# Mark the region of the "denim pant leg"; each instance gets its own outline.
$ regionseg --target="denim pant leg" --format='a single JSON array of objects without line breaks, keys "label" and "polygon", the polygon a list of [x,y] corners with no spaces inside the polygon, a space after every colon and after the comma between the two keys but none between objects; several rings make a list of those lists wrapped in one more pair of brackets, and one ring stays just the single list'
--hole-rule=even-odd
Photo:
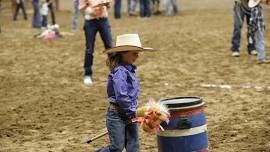
[{"label": "denim pant leg", "polygon": [[79,0],[74,0],[73,3],[73,15],[71,23],[71,26],[72,30],[76,30],[77,28],[78,19],[79,15]]},{"label": "denim pant leg", "polygon": [[42,27],[47,27],[47,15],[42,15]]},{"label": "denim pant leg", "polygon": [[[248,33],[247,31],[247,45],[248,43],[247,50],[250,55],[250,52],[256,49],[255,44],[256,44],[255,41],[254,35],[250,35],[249,31]],[[247,30],[248,32],[250,27],[249,24],[250,18],[250,14],[245,14],[246,16],[246,20],[248,27],[247,25]],[[250,40],[251,37],[251,42]]]},{"label": "denim pant leg", "polygon": [[264,35],[262,30],[257,30],[254,35],[256,43],[255,44],[257,52],[258,52],[257,57],[258,60],[264,60],[266,55],[265,54],[264,38]]},{"label": "denim pant leg", "polygon": [[179,13],[177,0],[172,0],[173,11],[176,16],[178,13]]},{"label": "denim pant leg", "polygon": [[109,107],[106,116],[106,126],[108,131],[110,142],[110,144],[103,148],[99,150],[96,151],[98,152],[122,152],[124,148],[125,144],[125,123],[119,116],[118,112],[110,108]]},{"label": "denim pant leg", "polygon": [[145,8],[144,12],[145,10],[145,15],[146,17],[150,17],[151,15],[151,4],[150,0],[144,0],[144,7],[145,5],[144,10]]},{"label": "denim pant leg", "polygon": [[39,8],[39,0],[32,0],[32,4],[34,12],[33,13],[32,23],[32,27],[36,28],[40,28],[41,26],[41,18]]},{"label": "denim pant leg", "polygon": [[137,0],[131,0],[131,12],[136,12],[136,10]]},{"label": "denim pant leg", "polygon": [[115,0],[114,9],[114,17],[117,19],[121,18],[121,0]]},{"label": "denim pant leg", "polygon": [[127,0],[127,10],[128,16],[130,14],[131,10],[131,0]]},{"label": "denim pant leg", "polygon": [[170,16],[171,14],[171,0],[166,0],[166,16]]},{"label": "denim pant leg", "polygon": [[145,17],[145,12],[144,1],[146,0],[139,0],[140,12],[140,17]]},{"label": "denim pant leg", "polygon": [[92,76],[92,72],[93,56],[94,51],[95,39],[98,29],[97,24],[97,20],[85,20],[84,25],[84,29],[86,45],[85,53],[84,68],[85,72],[84,75]]},{"label": "denim pant leg", "polygon": [[233,8],[233,12],[234,26],[232,39],[231,44],[232,44],[231,49],[232,52],[239,51],[240,43],[241,34],[241,30],[244,18],[244,14],[241,9],[237,3],[235,3]]},{"label": "denim pant leg", "polygon": [[99,31],[101,38],[103,41],[105,49],[111,48],[112,46],[112,39],[111,32],[111,28],[108,18],[106,18],[99,21]]},{"label": "denim pant leg", "polygon": [[128,124],[126,127],[126,139],[127,141],[125,146],[126,150],[126,152],[139,152],[139,145],[138,130],[137,124]]}]

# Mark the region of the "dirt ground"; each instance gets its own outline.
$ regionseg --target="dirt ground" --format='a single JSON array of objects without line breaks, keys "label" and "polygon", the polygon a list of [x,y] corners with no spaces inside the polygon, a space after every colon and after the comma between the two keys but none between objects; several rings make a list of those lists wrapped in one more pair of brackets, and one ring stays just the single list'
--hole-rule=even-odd
[{"label": "dirt ground", "polygon": [[[254,56],[246,55],[246,28],[242,30],[241,55],[238,59],[230,56],[230,42],[232,31],[232,17],[230,9],[195,9],[193,10],[183,10],[179,16],[167,17],[163,15],[145,20],[140,20],[135,17],[130,18],[123,14],[122,20],[116,20],[110,17],[113,39],[119,34],[128,33],[139,33],[143,45],[155,48],[159,51],[152,53],[142,53],[137,63],[138,68],[137,73],[140,83],[140,93],[139,100],[141,106],[151,97],[157,99],[174,96],[201,96],[205,102],[209,140],[209,148],[211,152],[270,152],[270,94],[269,81],[270,65],[258,65]],[[79,25],[80,29],[72,36],[65,36],[62,40],[48,41],[34,39],[33,35],[40,31],[31,29],[31,20],[23,21],[21,14],[16,22],[11,21],[9,9],[4,9],[0,17],[2,32],[0,36],[0,152],[85,152],[104,146],[109,142],[106,136],[89,144],[85,143],[88,139],[101,132],[105,127],[105,113],[108,106],[106,99],[106,79],[108,72],[105,62],[106,56],[102,53],[103,45],[98,35],[95,50],[93,85],[89,87],[84,86],[82,82],[83,75],[84,37],[82,29],[82,18]],[[150,135],[140,131],[140,146],[141,152],[157,152],[156,136]],[[57,12],[57,20],[61,27],[61,31],[70,32],[70,24],[71,12]],[[265,10],[266,30],[265,35],[266,53],[270,55],[270,30],[269,5]],[[213,87],[201,87],[200,84],[219,84],[232,85],[232,89]],[[238,87],[246,84],[252,87]]]}]

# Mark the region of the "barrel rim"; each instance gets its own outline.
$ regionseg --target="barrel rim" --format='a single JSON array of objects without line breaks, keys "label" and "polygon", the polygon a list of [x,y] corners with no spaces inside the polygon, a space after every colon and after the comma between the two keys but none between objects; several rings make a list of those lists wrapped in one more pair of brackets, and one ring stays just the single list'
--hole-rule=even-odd
[{"label": "barrel rim", "polygon": [[[160,99],[159,102],[160,102],[167,106],[169,110],[174,109],[186,109],[198,107],[203,105],[205,103],[202,101],[202,97],[196,96],[174,96],[176,97],[171,97]],[[193,99],[191,98],[195,99],[197,99],[193,101],[195,102],[175,103],[166,103],[166,101],[168,102],[169,100],[186,99]]]},{"label": "barrel rim", "polygon": [[195,108],[203,106],[205,103],[203,102],[201,103],[196,105],[184,107],[168,108],[170,107],[167,108],[171,111],[178,110],[182,110]]}]

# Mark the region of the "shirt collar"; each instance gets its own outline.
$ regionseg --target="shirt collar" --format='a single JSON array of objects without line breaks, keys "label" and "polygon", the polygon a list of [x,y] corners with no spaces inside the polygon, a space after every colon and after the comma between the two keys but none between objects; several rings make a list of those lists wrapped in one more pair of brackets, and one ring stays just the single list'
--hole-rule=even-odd
[{"label": "shirt collar", "polygon": [[136,66],[134,65],[121,62],[120,65],[124,66],[127,70],[134,73],[136,69]]}]

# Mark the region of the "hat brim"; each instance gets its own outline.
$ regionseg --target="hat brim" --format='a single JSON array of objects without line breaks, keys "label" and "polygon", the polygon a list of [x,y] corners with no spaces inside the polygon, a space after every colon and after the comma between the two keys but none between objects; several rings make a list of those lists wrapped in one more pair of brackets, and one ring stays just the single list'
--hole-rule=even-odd
[{"label": "hat brim", "polygon": [[147,48],[135,46],[129,45],[125,45],[121,46],[118,46],[110,48],[104,51],[103,53],[109,54],[115,52],[121,52],[128,51],[141,52],[145,51],[148,52],[156,51],[152,48]]},{"label": "hat brim", "polygon": [[248,6],[251,8],[255,7],[256,6],[260,3],[260,0],[256,2],[255,2],[252,0],[251,0],[248,2]]}]

